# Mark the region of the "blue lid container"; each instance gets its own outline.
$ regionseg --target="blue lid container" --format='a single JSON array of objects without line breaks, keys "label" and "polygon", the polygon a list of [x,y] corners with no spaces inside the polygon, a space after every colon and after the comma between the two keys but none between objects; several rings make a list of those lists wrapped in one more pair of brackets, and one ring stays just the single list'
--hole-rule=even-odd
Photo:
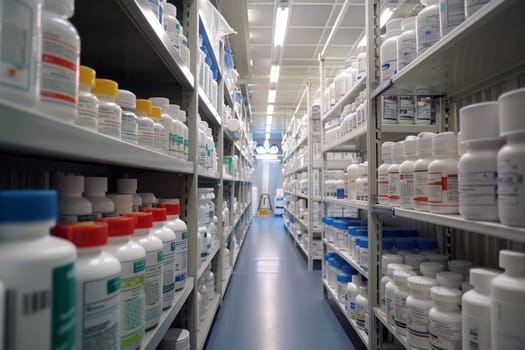
[{"label": "blue lid container", "polygon": [[385,250],[390,250],[394,248],[395,240],[394,238],[383,238],[382,243],[382,249]]},{"label": "blue lid container", "polygon": [[408,250],[408,251],[415,250],[417,246],[416,241],[415,239],[409,238],[397,238],[395,241],[394,245],[397,250],[405,251]]},{"label": "blue lid container", "polygon": [[396,228],[392,228],[388,227],[389,228],[383,228],[383,232],[381,236],[390,238],[395,237],[402,237],[403,235],[403,229]]},{"label": "blue lid container", "polygon": [[342,270],[344,274],[350,275],[350,276],[358,273],[356,269],[355,269],[350,265],[346,264],[348,265],[343,266]]},{"label": "blue lid container", "polygon": [[5,191],[0,191],[0,223],[12,224],[17,223],[28,223],[42,221],[54,221],[57,217],[57,193],[53,190],[7,190]]},{"label": "blue lid container", "polygon": [[438,249],[438,243],[436,239],[426,238],[418,238],[417,241],[417,248],[421,251],[425,251],[434,250]]},{"label": "blue lid container", "polygon": [[343,273],[337,275],[337,281],[341,283],[349,283],[351,280],[351,276],[347,274]]},{"label": "blue lid container", "polygon": [[418,234],[416,230],[406,229],[404,229],[402,235],[404,237],[417,237]]},{"label": "blue lid container", "polygon": [[356,245],[360,247],[361,248],[368,248],[368,238],[366,237],[358,237],[360,238],[356,238]]}]

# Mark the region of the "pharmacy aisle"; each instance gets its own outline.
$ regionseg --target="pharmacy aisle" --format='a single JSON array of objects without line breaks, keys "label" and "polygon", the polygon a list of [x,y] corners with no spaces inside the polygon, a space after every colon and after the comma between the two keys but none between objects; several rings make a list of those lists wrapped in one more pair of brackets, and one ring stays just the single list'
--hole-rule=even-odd
[{"label": "pharmacy aisle", "polygon": [[244,349],[258,350],[267,349],[295,349],[310,350],[327,349],[334,350],[355,348],[321,295],[320,271],[308,272],[303,257],[283,228],[281,218],[254,218],[233,274],[232,280],[210,335],[206,349],[210,350],[223,349],[237,350]]}]

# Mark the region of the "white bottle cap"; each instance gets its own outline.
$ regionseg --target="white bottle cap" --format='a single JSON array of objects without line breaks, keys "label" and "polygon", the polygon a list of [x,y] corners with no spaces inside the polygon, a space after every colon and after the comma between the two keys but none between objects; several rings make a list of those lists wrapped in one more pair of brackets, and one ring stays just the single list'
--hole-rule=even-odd
[{"label": "white bottle cap", "polygon": [[407,283],[407,278],[411,276],[415,276],[417,275],[414,271],[410,270],[395,270],[393,273],[393,277],[395,284],[404,285]]},{"label": "white bottle cap", "polygon": [[411,157],[415,157],[417,154],[417,137],[412,135],[406,137],[403,143],[403,153],[405,158]]},{"label": "white bottle cap", "polygon": [[139,193],[137,194],[141,196],[144,205],[145,204],[157,203],[157,199],[155,195],[152,193]]},{"label": "white bottle cap", "polygon": [[159,199],[159,203],[173,203],[180,204],[180,199],[178,198],[162,198],[164,199]]},{"label": "white bottle cap", "polygon": [[117,192],[119,193],[128,194],[132,194],[136,193],[137,189],[137,179],[129,178],[124,178],[120,179],[117,179]]},{"label": "white bottle cap", "polygon": [[433,278],[422,276],[410,276],[407,280],[407,284],[410,290],[417,291],[423,291],[430,292],[431,288],[437,286],[436,280]]},{"label": "white bottle cap", "polygon": [[180,118],[182,119],[180,119],[184,124],[186,121],[186,111],[182,110],[180,112]]},{"label": "white bottle cap", "polygon": [[164,97],[152,97],[148,99],[152,104],[153,106],[160,107],[164,112],[169,106],[169,99]]},{"label": "white bottle cap", "polygon": [[382,160],[391,160],[391,153],[394,142],[383,142],[381,149],[382,155]]},{"label": "white bottle cap", "polygon": [[457,157],[458,152],[457,147],[457,138],[455,132],[444,132],[438,134],[433,138],[432,147],[433,150],[432,153],[435,158],[442,156],[452,156]]},{"label": "white bottle cap", "polygon": [[428,254],[424,254],[427,258],[428,261],[433,262],[437,262],[442,264],[445,266],[449,265],[448,264],[448,256],[434,253],[426,253]]},{"label": "white bottle cap", "polygon": [[383,254],[382,257],[382,273],[386,275],[388,271],[387,266],[390,264],[403,264],[403,256],[396,254]]},{"label": "white bottle cap", "polygon": [[474,286],[475,290],[481,294],[490,295],[491,281],[499,274],[499,270],[480,268],[474,268],[470,270],[470,284]]},{"label": "white bottle cap", "polygon": [[465,277],[464,278],[468,277],[469,270],[472,266],[472,262],[471,261],[463,260],[452,260],[448,262],[448,269],[453,272],[456,272],[461,274]]},{"label": "white bottle cap", "polygon": [[402,20],[401,27],[403,31],[406,31],[411,30],[415,28],[416,18],[416,16],[411,16],[413,17],[408,17]]},{"label": "white bottle cap", "polygon": [[419,157],[423,158],[424,156],[428,156],[428,157],[432,156],[432,140],[433,138],[436,134],[432,132],[422,132],[418,134],[417,139],[417,153]]},{"label": "white bottle cap", "polygon": [[391,36],[399,34],[402,32],[401,27],[401,23],[402,23],[404,19],[402,18],[396,18],[389,20],[386,24],[386,31],[387,37],[391,37]]},{"label": "white bottle cap", "polygon": [[523,112],[525,109],[525,87],[520,89],[514,90],[501,95],[498,99],[500,120],[499,127],[501,136],[505,136],[525,131],[525,122],[523,116]]},{"label": "white bottle cap", "polygon": [[462,275],[458,273],[454,272],[446,271],[441,271],[443,272],[439,272],[436,276],[436,279],[439,286],[441,286],[451,288],[455,288],[460,289],[462,283],[464,279]]},{"label": "white bottle cap", "polygon": [[135,110],[136,108],[136,95],[130,91],[126,90],[119,89],[118,91],[117,104],[121,107]]},{"label": "white bottle cap", "polygon": [[431,288],[431,299],[437,302],[448,303],[458,305],[460,304],[462,294],[460,290],[446,287],[437,286]]},{"label": "white bottle cap", "polygon": [[412,266],[404,264],[400,264],[392,263],[387,265],[387,273],[390,278],[393,279],[393,275],[394,271],[399,270],[412,270]]},{"label": "white bottle cap", "polygon": [[175,5],[166,2],[164,5],[164,16],[167,16],[176,17],[177,10]]},{"label": "white bottle cap", "polygon": [[391,150],[392,162],[396,164],[403,162],[404,158],[403,153],[403,141],[401,141],[393,144]]},{"label": "white bottle cap", "polygon": [[517,273],[525,273],[525,253],[523,253],[507,250],[501,250],[499,254],[499,266],[504,269],[508,272]]},{"label": "white bottle cap", "polygon": [[82,193],[84,190],[84,176],[66,175],[57,175],[55,179],[55,184],[56,188],[60,194],[71,193]]},{"label": "white bottle cap", "polygon": [[180,120],[179,118],[180,110],[180,106],[175,104],[171,104],[168,106],[168,110],[167,112],[172,118]]},{"label": "white bottle cap", "polygon": [[131,194],[107,194],[107,197],[111,199],[113,201],[117,214],[128,213],[132,211],[132,203],[133,203]]},{"label": "white bottle cap", "polygon": [[423,262],[427,261],[427,260],[426,256],[418,254],[408,254],[404,255],[404,263],[408,265],[412,266],[415,271],[419,271],[420,269],[420,264]]},{"label": "white bottle cap", "polygon": [[445,270],[445,266],[441,263],[437,262],[424,262],[420,264],[420,272],[425,276],[436,276],[436,274],[440,272]]},{"label": "white bottle cap", "polygon": [[498,102],[487,102],[483,103],[474,104],[461,108],[459,112],[460,116],[461,134],[462,142],[466,142],[474,140],[482,140],[499,138],[499,113],[498,109],[499,105]]},{"label": "white bottle cap", "polygon": [[108,188],[108,183],[107,185],[108,180],[107,177],[85,177],[85,188],[84,192],[87,194],[94,193],[106,193]]}]

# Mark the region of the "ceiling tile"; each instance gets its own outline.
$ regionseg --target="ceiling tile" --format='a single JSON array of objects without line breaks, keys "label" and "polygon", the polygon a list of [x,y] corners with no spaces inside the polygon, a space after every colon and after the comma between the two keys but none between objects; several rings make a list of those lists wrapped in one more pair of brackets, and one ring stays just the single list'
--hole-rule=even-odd
[{"label": "ceiling tile", "polygon": [[284,47],[283,58],[283,59],[288,58],[313,58],[316,50],[316,46],[297,46],[289,45]]},{"label": "ceiling tile", "polygon": [[334,37],[331,42],[332,45],[345,45],[352,46],[359,38],[363,30],[359,29],[339,29],[336,33]]},{"label": "ceiling tile", "polygon": [[365,10],[365,6],[350,6],[347,10],[347,11],[343,20],[341,24],[343,26],[359,26],[363,28],[363,30],[365,25],[366,19]]},{"label": "ceiling tile", "polygon": [[270,6],[266,5],[260,5],[254,6],[250,5],[248,9],[248,19],[251,27],[263,26],[272,27],[273,25],[273,3],[271,3]]},{"label": "ceiling tile", "polygon": [[249,33],[250,43],[259,44],[265,44],[271,43],[273,32],[272,33],[272,28],[251,28]]},{"label": "ceiling tile", "polygon": [[286,35],[285,42],[285,48],[287,44],[311,44],[316,45],[319,41],[321,37],[323,30],[319,28],[288,28]]},{"label": "ceiling tile", "polygon": [[305,26],[316,27],[321,26],[325,26],[331,12],[333,6],[313,5],[296,5],[295,2],[290,13],[290,17],[288,23],[288,27],[299,26],[303,27]]}]

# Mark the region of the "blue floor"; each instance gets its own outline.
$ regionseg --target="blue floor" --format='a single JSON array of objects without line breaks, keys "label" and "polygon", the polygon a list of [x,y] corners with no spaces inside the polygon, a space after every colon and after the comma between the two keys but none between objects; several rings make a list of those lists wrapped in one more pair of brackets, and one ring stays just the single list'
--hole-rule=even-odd
[{"label": "blue floor", "polygon": [[270,218],[254,218],[242,249],[223,303],[218,314],[207,343],[206,350],[336,350],[340,349],[351,350],[355,348],[322,295],[321,271],[308,272],[306,261],[283,226],[282,218],[272,217]]}]

